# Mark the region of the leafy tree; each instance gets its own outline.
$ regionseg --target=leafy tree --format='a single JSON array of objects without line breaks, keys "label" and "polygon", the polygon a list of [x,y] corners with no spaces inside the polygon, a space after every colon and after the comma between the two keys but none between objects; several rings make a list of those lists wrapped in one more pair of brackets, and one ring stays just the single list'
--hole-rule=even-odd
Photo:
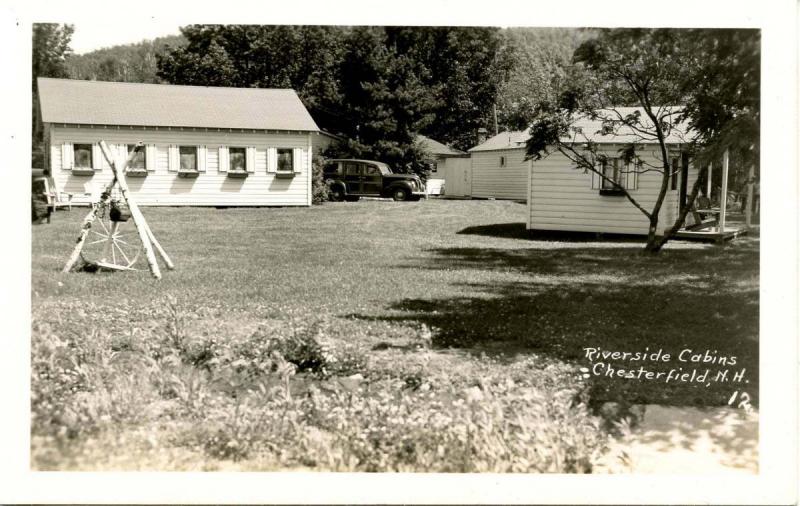
[{"label": "leafy tree", "polygon": [[[756,181],[759,177],[760,137],[760,31],[752,29],[705,29],[701,30],[690,30],[682,34],[685,67],[682,78],[686,119],[697,134],[696,143],[697,158],[702,164],[719,160],[726,148],[730,152],[731,172],[734,182],[738,182],[743,190],[747,171],[753,166]],[[720,185],[721,171],[715,171],[715,186]]]},{"label": "leafy tree", "polygon": [[421,67],[407,55],[399,54],[394,46],[387,44],[385,29],[378,27],[357,27],[349,33],[345,42],[346,48],[340,69],[343,114],[350,120],[342,124],[343,132],[348,140],[338,145],[339,155],[379,159],[387,163],[396,171],[421,173],[425,171],[424,154],[415,143],[416,133],[432,122],[433,96],[421,81],[427,76],[419,74]]},{"label": "leafy tree", "polygon": [[[563,154],[579,169],[594,173],[620,191],[650,222],[645,252],[657,253],[682,225],[705,177],[705,166],[696,181],[686,203],[682,203],[678,218],[666,234],[658,236],[659,214],[663,205],[673,171],[667,146],[667,139],[671,133],[682,131],[679,114],[673,106],[684,102],[684,87],[675,77],[684,70],[685,60],[679,31],[667,29],[606,29],[577,48],[573,57],[576,64],[555,102],[542,103],[535,112],[530,132],[532,136],[527,145],[527,154],[536,161],[554,150]],[[593,132],[582,132],[574,126],[580,118],[590,118],[602,122],[600,134],[628,133],[637,139],[620,149],[620,154],[632,171],[660,173],[661,183],[655,202],[647,209],[622,186],[604,175],[601,168],[606,156],[600,145],[592,141]],[[637,154],[642,140],[658,145],[657,164],[650,165]],[[639,109],[634,113],[621,109],[619,105],[636,105]]]},{"label": "leafy tree", "polygon": [[399,54],[408,57],[415,65],[422,84],[427,87],[434,100],[432,112],[434,119],[420,132],[439,141],[464,150],[474,147],[476,140],[476,133],[479,128],[490,128],[493,124],[492,111],[500,88],[511,70],[511,48],[507,45],[500,29],[491,27],[386,27],[387,44]]},{"label": "leafy tree", "polygon": [[336,27],[318,26],[218,25],[191,25],[180,29],[187,42],[184,46],[172,48],[158,56],[158,76],[169,83],[213,86],[293,88],[318,121],[326,126],[340,118],[338,87],[338,67],[343,50],[344,30]]},{"label": "leafy tree", "polygon": [[555,101],[559,90],[567,77],[567,70],[570,65],[574,50],[585,40],[591,37],[593,31],[565,28],[510,28],[502,31],[511,62],[511,70],[507,79],[502,82],[498,90],[497,103],[498,122],[501,130],[523,130],[527,128],[538,104]]},{"label": "leafy tree", "polygon": [[32,114],[33,118],[32,129],[32,167],[42,167],[44,162],[43,143],[43,129],[39,107],[37,77],[46,77],[63,78],[68,76],[65,59],[71,50],[69,46],[74,29],[72,25],[63,25],[48,23],[34,23],[33,27],[32,40]]}]

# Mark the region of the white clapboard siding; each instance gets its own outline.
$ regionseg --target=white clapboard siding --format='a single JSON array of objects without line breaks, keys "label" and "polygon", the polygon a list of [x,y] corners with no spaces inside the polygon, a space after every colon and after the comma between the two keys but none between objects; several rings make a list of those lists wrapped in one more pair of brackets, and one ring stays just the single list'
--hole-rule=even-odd
[{"label": "white clapboard siding", "polygon": [[[528,168],[528,162],[524,160],[524,149],[510,149],[506,150],[472,152],[471,157],[472,162],[471,187],[471,196],[479,198],[488,198],[522,200],[526,200],[527,196]],[[501,166],[501,157],[505,158],[505,164]]]},{"label": "white clapboard siding", "polygon": [[[105,169],[88,176],[80,176],[62,169],[62,143],[95,143],[102,139],[111,144],[132,144],[141,141],[154,147],[155,167],[146,177],[128,178],[132,196],[142,205],[249,206],[310,206],[309,188],[310,180],[309,133],[269,133],[261,132],[148,129],[70,127],[51,125],[51,166],[57,189],[74,194],[73,203],[84,204],[90,201],[85,189],[90,187],[101,188],[111,180],[112,172]],[[194,178],[182,178],[175,172],[169,171],[169,146],[207,146],[205,159],[206,171]],[[222,146],[253,146],[254,171],[245,178],[231,178],[221,170]],[[278,148],[301,149],[301,170],[294,177],[286,178],[267,172],[267,152]]]},{"label": "white clapboard siding", "polygon": [[[625,196],[604,196],[599,193],[599,178],[591,172],[575,169],[569,160],[559,153],[554,153],[542,160],[531,163],[530,186],[528,202],[529,229],[634,234],[647,234],[649,226],[649,220]],[[653,207],[660,189],[662,174],[657,172],[647,172],[628,179],[627,185],[632,196],[648,211]],[[677,216],[678,202],[678,190],[668,190],[659,217],[660,232],[670,227]],[[659,163],[655,156],[648,156],[647,161],[652,164]]]},{"label": "white clapboard siding", "polygon": [[452,157],[440,161],[438,172],[444,173],[444,194],[450,196],[470,196],[472,191],[472,163],[470,157]]}]

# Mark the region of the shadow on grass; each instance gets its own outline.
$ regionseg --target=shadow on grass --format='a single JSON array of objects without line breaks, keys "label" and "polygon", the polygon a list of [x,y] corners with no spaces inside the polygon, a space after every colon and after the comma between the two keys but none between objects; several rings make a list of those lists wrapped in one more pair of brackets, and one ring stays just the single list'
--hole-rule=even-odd
[{"label": "shadow on grass", "polygon": [[[745,389],[757,404],[758,388],[758,241],[751,241],[720,248],[709,246],[667,250],[656,258],[640,255],[638,246],[600,242],[581,244],[532,242],[529,249],[465,248],[430,249],[430,255],[419,260],[422,268],[434,269],[500,271],[505,279],[496,283],[461,283],[473,296],[443,299],[404,299],[393,304],[381,315],[349,315],[361,318],[424,323],[434,329],[434,344],[441,347],[461,347],[500,354],[531,352],[569,361],[590,369],[593,403],[615,401],[627,404],[725,405],[734,391]],[[694,372],[696,377],[709,369],[709,379],[728,370],[724,380],[702,382],[631,379],[605,376],[608,368],[681,374]],[[671,354],[669,362],[607,360],[596,376],[584,348],[593,348],[615,352],[661,352]],[[741,382],[733,382],[734,374],[745,371]],[[508,273],[517,273],[518,281],[508,282]],[[693,355],[700,355],[699,362],[691,362]]]},{"label": "shadow on grass", "polygon": [[642,236],[619,234],[602,234],[590,232],[575,232],[540,230],[527,230],[525,222],[508,223],[473,226],[465,228],[458,232],[459,235],[474,235],[503,238],[518,239],[532,239],[545,241],[586,242],[596,242],[600,237],[618,242],[627,242],[645,244]]}]

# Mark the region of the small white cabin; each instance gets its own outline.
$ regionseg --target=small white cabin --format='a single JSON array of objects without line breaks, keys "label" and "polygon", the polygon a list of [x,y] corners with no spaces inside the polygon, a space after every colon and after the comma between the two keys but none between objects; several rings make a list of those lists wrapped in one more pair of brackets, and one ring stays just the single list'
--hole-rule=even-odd
[{"label": "small white cabin", "polygon": [[426,190],[429,195],[452,195],[451,191],[455,190],[460,187],[459,184],[464,177],[464,161],[468,161],[468,154],[422,135],[417,135],[415,142],[432,156],[432,169],[426,181]]},{"label": "small white cabin", "polygon": [[[524,162],[527,166],[526,194],[528,202],[527,229],[629,234],[638,235],[648,233],[649,221],[627,198],[593,172],[574,168],[574,164],[560,152],[553,152],[544,159],[534,162]],[[605,166],[609,177],[614,177],[647,211],[651,210],[658,196],[663,176],[663,172],[627,170],[619,154],[620,149],[634,140],[632,135],[615,134],[599,135],[600,122],[584,120],[580,126],[583,132],[599,145],[609,159]],[[691,165],[686,149],[687,139],[685,133],[677,128],[673,128],[667,139],[671,173],[668,189],[659,217],[659,233],[671,227],[698,174],[698,170]],[[659,143],[637,139],[637,154],[644,163],[663,167]],[[518,160],[525,153],[524,143],[528,136],[523,131],[515,137],[522,145],[511,150]],[[625,115],[631,111],[622,111]]]},{"label": "small white cabin", "polygon": [[471,182],[470,195],[475,198],[484,198],[505,199],[523,201],[527,200],[528,173],[529,165],[525,158],[525,143],[529,137],[525,131],[517,132],[502,132],[469,150],[471,157]]},{"label": "small white cabin", "polygon": [[311,164],[315,142],[319,142],[319,128],[292,89],[233,88],[85,81],[39,78],[38,85],[45,136],[45,166],[55,182],[57,191],[71,194],[73,204],[89,204],[112,178],[112,172],[98,145],[102,139],[110,146],[117,160],[125,160],[136,143],[143,142],[145,146],[126,173],[131,193],[140,205],[193,206],[307,206],[311,204]]}]

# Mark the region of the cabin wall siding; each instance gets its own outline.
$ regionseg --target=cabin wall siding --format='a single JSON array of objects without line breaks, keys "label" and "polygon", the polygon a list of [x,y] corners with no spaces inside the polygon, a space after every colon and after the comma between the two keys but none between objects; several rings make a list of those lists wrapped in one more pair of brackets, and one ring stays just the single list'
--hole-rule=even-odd
[{"label": "cabin wall siding", "polygon": [[471,196],[472,169],[470,157],[449,157],[441,161],[438,171],[440,174],[444,174],[444,194],[448,196]]},{"label": "cabin wall siding", "polygon": [[[51,125],[50,154],[51,172],[58,190],[73,194],[73,204],[88,204],[91,200],[90,193],[99,191],[112,180],[112,171],[104,161],[102,169],[89,176],[81,176],[64,169],[61,158],[61,146],[64,142],[81,143],[94,143],[104,139],[108,145],[133,143],[156,144],[156,168],[145,177],[127,177],[132,195],[140,205],[192,206],[305,206],[310,205],[310,185],[311,159],[309,152],[311,145],[310,134],[298,132],[280,133],[162,129],[101,127]],[[168,145],[207,146],[207,168],[195,178],[180,178],[177,173],[168,171]],[[219,170],[219,146],[240,147],[255,146],[255,170],[245,178],[232,178]],[[269,147],[302,148],[301,171],[292,178],[280,178],[267,171],[267,151]]]},{"label": "cabin wall siding", "polygon": [[[479,198],[490,198],[520,200],[527,200],[528,176],[529,164],[525,159],[525,148],[512,149],[489,151],[471,152],[472,179],[471,184],[471,196]],[[505,166],[500,166],[500,156],[506,157]]]},{"label": "cabin wall siding", "polygon": [[[592,189],[592,174],[574,168],[570,160],[560,153],[553,153],[540,161],[532,162],[530,176],[530,195],[528,201],[529,229],[632,234],[648,234],[649,220],[625,196],[601,196],[598,189]],[[657,171],[638,174],[637,188],[628,191],[648,212],[652,209],[660,192],[662,174]],[[678,214],[679,190],[667,190],[659,217],[659,233],[672,226]],[[659,161],[655,155],[645,152],[641,154],[648,163],[655,164]],[[696,171],[690,166],[690,185],[696,177]]]}]

